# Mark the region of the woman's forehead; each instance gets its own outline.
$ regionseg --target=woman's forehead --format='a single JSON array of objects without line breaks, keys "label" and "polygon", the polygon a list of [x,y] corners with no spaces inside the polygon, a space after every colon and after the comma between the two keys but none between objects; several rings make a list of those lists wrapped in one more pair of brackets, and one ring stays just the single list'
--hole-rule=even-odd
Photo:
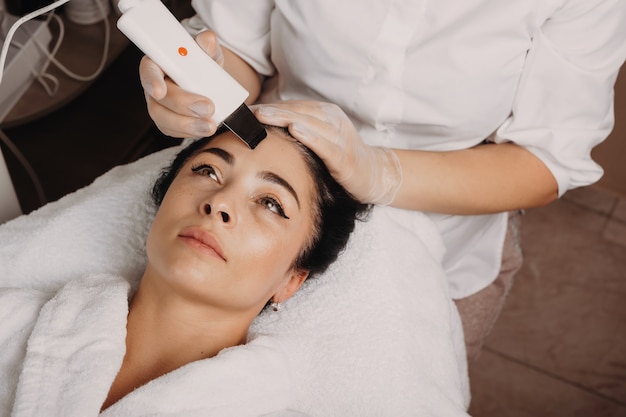
[{"label": "woman's forehead", "polygon": [[286,177],[291,181],[296,181],[304,182],[309,189],[310,183],[314,180],[302,146],[293,138],[281,130],[269,128],[266,138],[254,149],[250,149],[244,142],[231,132],[227,131],[216,136],[198,152],[203,153],[210,149],[212,153],[224,151],[230,155],[224,158],[232,157],[231,163],[247,166],[262,171],[270,171]]},{"label": "woman's forehead", "polygon": [[249,148],[244,142],[231,132],[227,131],[216,136],[205,145],[202,150],[213,148],[221,148],[228,151],[234,157],[246,158],[252,160],[266,161],[269,164],[287,162],[280,157],[284,155],[301,155],[297,159],[298,165],[306,165],[304,155],[301,147],[296,140],[280,130],[272,129],[268,129],[267,137],[254,149]]}]

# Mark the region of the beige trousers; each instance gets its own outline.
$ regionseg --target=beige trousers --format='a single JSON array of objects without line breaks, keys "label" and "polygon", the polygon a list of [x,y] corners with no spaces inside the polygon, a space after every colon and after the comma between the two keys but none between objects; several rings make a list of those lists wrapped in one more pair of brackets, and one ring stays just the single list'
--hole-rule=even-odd
[{"label": "beige trousers", "polygon": [[492,329],[501,312],[507,296],[513,284],[514,275],[521,267],[523,258],[520,246],[519,228],[521,221],[521,211],[509,212],[508,226],[504,243],[501,268],[498,276],[492,284],[480,291],[465,298],[454,300],[459,311],[463,327],[468,360],[476,360],[480,355],[485,339]]}]

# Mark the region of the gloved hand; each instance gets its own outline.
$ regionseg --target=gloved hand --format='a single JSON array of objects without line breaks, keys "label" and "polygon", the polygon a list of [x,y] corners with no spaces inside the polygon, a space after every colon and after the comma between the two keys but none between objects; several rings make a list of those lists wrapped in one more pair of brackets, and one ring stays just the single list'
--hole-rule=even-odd
[{"label": "gloved hand", "polygon": [[[141,61],[139,67],[140,80],[144,90],[149,114],[157,126],[164,134],[174,137],[184,138],[209,136],[215,132],[216,125],[212,118],[214,111],[214,105],[210,99],[200,95],[194,94],[182,89],[164,74],[161,68],[149,58],[144,56]],[[224,56],[215,33],[207,30],[198,34],[196,40],[202,49],[219,64],[223,66]]]},{"label": "gloved hand", "polygon": [[292,101],[276,104],[255,106],[254,111],[259,120],[264,123],[288,128],[292,135],[318,155],[325,163],[333,177],[355,198],[363,203],[386,205],[392,203],[402,183],[401,165],[395,153],[390,149],[383,147],[376,147],[365,144],[354,126],[345,113],[337,105],[311,101]]}]

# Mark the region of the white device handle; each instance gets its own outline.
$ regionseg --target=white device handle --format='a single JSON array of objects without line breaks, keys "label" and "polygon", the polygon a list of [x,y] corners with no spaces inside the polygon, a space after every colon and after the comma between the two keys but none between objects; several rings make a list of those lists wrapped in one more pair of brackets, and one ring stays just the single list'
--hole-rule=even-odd
[{"label": "white device handle", "polygon": [[118,28],[149,57],[159,65],[169,77],[185,90],[205,96],[212,100],[215,106],[214,121],[219,124],[240,107],[250,94],[218,64],[208,56],[160,0],[137,0],[121,2],[119,6],[122,14],[117,23]]}]

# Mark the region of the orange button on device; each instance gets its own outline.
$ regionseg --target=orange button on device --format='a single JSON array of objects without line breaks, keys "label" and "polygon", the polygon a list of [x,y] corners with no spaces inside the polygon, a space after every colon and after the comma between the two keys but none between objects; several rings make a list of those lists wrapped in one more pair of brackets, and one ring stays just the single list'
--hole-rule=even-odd
[{"label": "orange button on device", "polygon": [[184,47],[179,47],[178,51],[179,55],[184,56],[186,56],[188,52],[186,48]]}]

